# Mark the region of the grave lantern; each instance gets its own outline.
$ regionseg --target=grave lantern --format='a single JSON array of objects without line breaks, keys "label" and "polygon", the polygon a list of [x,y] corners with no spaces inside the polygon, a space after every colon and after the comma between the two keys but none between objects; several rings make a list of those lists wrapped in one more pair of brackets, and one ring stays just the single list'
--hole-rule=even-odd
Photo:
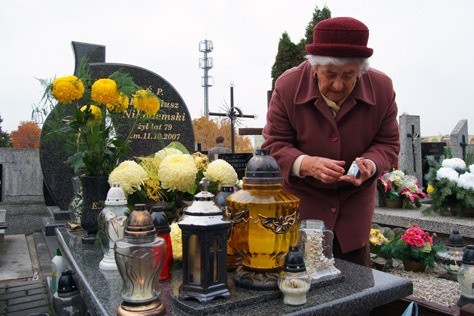
[{"label": "grave lantern", "polygon": [[230,215],[232,225],[229,243],[232,248],[242,259],[241,264],[237,269],[234,275],[234,281],[237,286],[259,290],[267,290],[278,289],[279,272],[283,269],[285,257],[290,246],[297,246],[299,233],[299,208],[300,202],[299,198],[283,189],[283,182],[278,165],[275,159],[269,155],[269,151],[264,149],[258,149],[247,164],[242,189],[234,193],[227,198],[227,208]]},{"label": "grave lantern", "polygon": [[468,245],[463,252],[462,263],[457,276],[458,282],[460,285],[461,292],[461,296],[457,304],[460,308],[465,305],[474,303],[474,245]]},{"label": "grave lantern", "polygon": [[165,309],[158,297],[160,293],[159,282],[159,277],[165,257],[165,241],[161,238],[156,236],[156,232],[150,215],[146,208],[146,204],[136,204],[132,212],[129,217],[125,231],[125,238],[117,241],[115,245],[115,257],[118,269],[123,280],[123,286],[121,295],[122,302],[117,311],[117,315],[161,315],[165,313]]},{"label": "grave lantern", "polygon": [[465,244],[462,237],[457,230],[453,230],[446,244],[446,251],[440,251],[436,253],[436,260],[439,265],[449,273],[452,274],[457,275],[462,261],[463,251]]},{"label": "grave lantern", "polygon": [[99,268],[103,270],[117,270],[114,253],[114,247],[116,241],[123,238],[125,228],[126,216],[128,212],[127,201],[124,191],[120,186],[120,183],[114,182],[108,192],[104,208],[99,215],[99,222],[98,239],[104,254],[104,256],[99,265]]},{"label": "grave lantern", "polygon": [[278,285],[280,290],[283,294],[284,298],[284,303],[288,305],[301,305],[306,303],[306,295],[310,288],[311,283],[311,279],[306,269],[303,253],[299,251],[297,247],[290,247],[289,251],[286,257],[283,271],[280,274]]},{"label": "grave lantern", "polygon": [[230,222],[224,219],[221,209],[214,202],[214,195],[207,191],[209,181],[204,177],[201,182],[201,192],[195,195],[194,200],[192,205],[185,209],[183,217],[178,223],[182,231],[183,261],[182,285],[179,292],[179,299],[194,298],[201,302],[206,302],[218,297],[229,297],[230,295],[227,284],[226,251],[226,246],[228,230],[230,226]]}]

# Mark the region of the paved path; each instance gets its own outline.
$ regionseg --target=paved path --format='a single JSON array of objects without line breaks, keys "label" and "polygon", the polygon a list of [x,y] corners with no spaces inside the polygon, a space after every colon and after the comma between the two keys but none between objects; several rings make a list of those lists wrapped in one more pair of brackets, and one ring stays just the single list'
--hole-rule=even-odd
[{"label": "paved path", "polygon": [[47,242],[42,232],[34,232],[33,234],[27,235],[6,235],[5,240],[0,246],[0,316],[16,316],[53,315],[46,285],[46,277],[51,275],[51,257]]}]

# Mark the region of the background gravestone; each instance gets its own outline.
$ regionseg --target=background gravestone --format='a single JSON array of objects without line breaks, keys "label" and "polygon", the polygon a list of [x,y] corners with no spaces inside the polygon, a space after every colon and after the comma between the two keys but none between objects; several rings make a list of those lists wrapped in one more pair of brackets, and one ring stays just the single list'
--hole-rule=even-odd
[{"label": "background gravestone", "polygon": [[464,159],[466,158],[467,149],[468,143],[468,122],[465,118],[464,120],[460,120],[453,130],[450,135],[450,146],[451,152],[453,157]]},{"label": "background gravestone", "polygon": [[[421,142],[422,164],[422,174],[425,175],[427,174],[429,170],[429,166],[427,162],[427,156],[433,156],[437,161],[443,154],[444,156],[444,151],[446,146],[446,142],[423,142],[422,144]],[[427,182],[425,178],[423,176],[422,182],[421,182],[423,187],[427,189]]]},{"label": "background gravestone", "polygon": [[243,179],[244,175],[245,177],[245,172],[246,166],[249,160],[253,157],[253,153],[224,153],[218,155],[218,158],[224,160],[230,164],[235,170],[238,176],[238,179]]},{"label": "background gravestone", "polygon": [[[130,138],[131,142],[129,151],[126,159],[139,156],[146,156],[154,153],[174,141],[179,141],[191,152],[194,148],[194,135],[191,118],[185,102],[171,84],[157,74],[143,68],[131,65],[105,62],[105,46],[85,43],[72,42],[75,58],[75,74],[77,75],[81,59],[85,57],[89,58],[91,75],[93,80],[107,77],[118,69],[131,75],[136,84],[144,88],[150,88],[162,101],[160,111],[153,117],[147,119],[146,123],[139,126],[132,132]],[[64,162],[71,153],[67,139],[58,134],[51,137],[52,128],[49,123],[62,119],[62,113],[55,107],[47,117],[42,131],[40,143],[40,161],[46,186],[51,196],[59,208],[65,211],[68,207],[73,195],[71,179],[74,175],[73,170]],[[124,116],[122,120],[114,121],[114,126],[120,135],[128,135],[132,130],[131,120]]]},{"label": "background gravestone", "polygon": [[400,147],[398,169],[404,172],[408,175],[415,175],[421,184],[423,178],[422,169],[422,163],[420,131],[420,117],[418,116],[404,114],[399,116]]}]

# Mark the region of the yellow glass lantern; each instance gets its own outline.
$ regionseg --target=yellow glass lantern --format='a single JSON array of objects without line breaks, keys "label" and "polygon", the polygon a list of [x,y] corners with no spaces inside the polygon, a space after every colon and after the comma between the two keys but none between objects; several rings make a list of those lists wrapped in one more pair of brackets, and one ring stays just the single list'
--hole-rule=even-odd
[{"label": "yellow glass lantern", "polygon": [[234,280],[237,286],[259,290],[278,289],[278,279],[279,273],[283,268],[286,254],[291,246],[297,246],[299,235],[299,199],[294,195],[283,190],[282,180],[276,160],[270,156],[268,150],[258,149],[248,163],[243,181],[243,189],[234,193],[227,198],[228,215],[231,221],[231,234],[228,242],[230,246],[242,259],[241,265],[237,269],[234,275]]}]

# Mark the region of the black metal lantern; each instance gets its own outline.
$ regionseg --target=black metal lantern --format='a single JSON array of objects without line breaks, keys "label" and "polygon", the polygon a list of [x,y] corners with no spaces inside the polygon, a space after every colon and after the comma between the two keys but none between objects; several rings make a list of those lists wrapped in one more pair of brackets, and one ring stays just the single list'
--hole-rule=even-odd
[{"label": "black metal lantern", "polygon": [[228,230],[230,226],[230,222],[224,219],[221,209],[214,204],[214,195],[207,191],[209,181],[205,178],[200,182],[202,191],[195,195],[193,204],[186,209],[182,218],[178,223],[182,231],[183,259],[183,265],[182,285],[179,291],[179,299],[193,298],[201,302],[206,302],[218,297],[229,297],[230,295],[227,284],[226,250]]}]

